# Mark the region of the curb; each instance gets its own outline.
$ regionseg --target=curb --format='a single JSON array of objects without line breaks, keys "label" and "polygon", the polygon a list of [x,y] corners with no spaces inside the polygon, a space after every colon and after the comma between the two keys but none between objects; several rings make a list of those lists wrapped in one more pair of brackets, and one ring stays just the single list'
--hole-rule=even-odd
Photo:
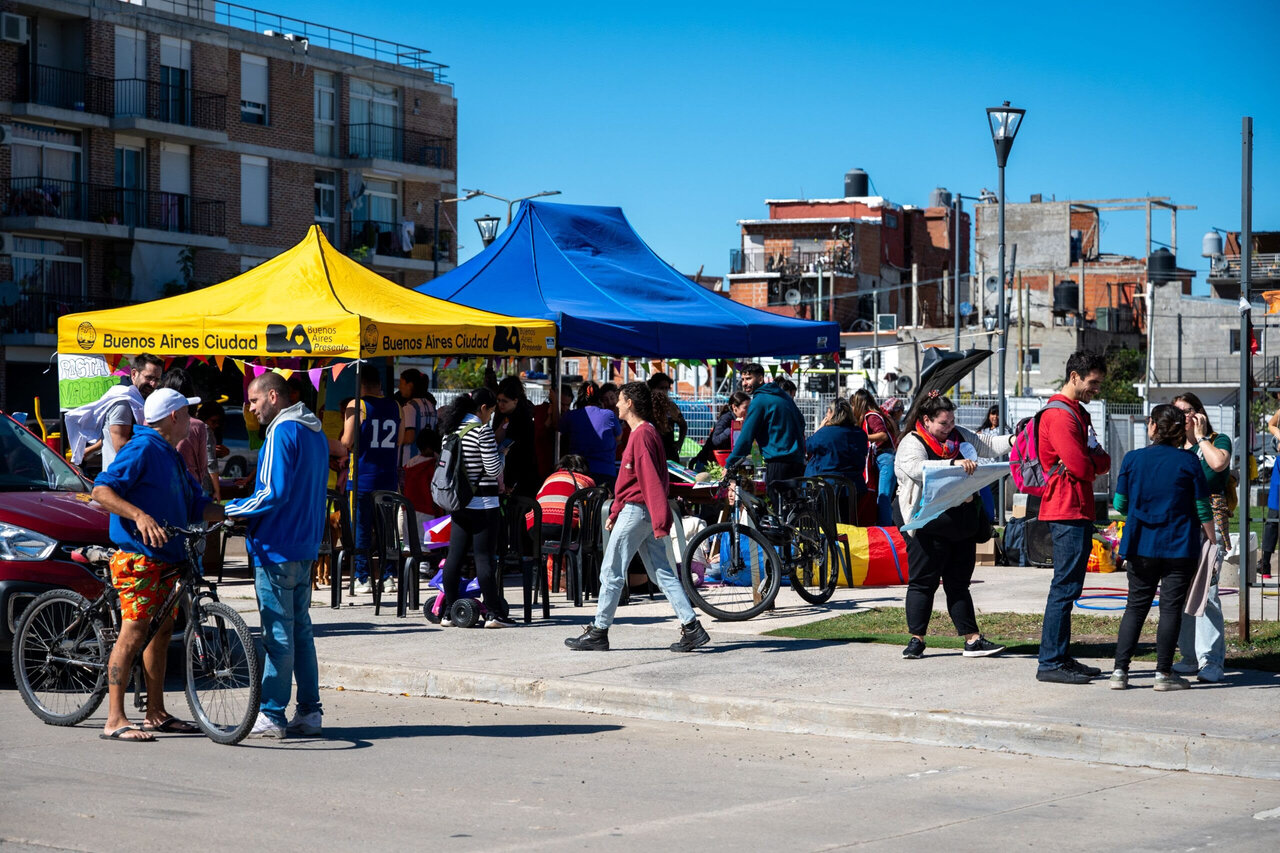
[{"label": "curb", "polygon": [[945,710],[924,711],[791,700],[697,694],[676,690],[645,689],[571,679],[539,679],[498,674],[321,660],[319,670],[321,687],[466,701],[768,731],[988,750],[1098,763],[1274,780],[1280,779],[1280,744],[1176,732],[1100,728],[1067,723],[992,717]]}]

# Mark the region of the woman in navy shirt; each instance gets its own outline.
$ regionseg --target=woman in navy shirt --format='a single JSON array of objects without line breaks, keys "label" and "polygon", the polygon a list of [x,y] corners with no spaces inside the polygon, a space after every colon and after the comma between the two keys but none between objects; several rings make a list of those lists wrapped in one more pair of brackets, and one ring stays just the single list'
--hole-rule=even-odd
[{"label": "woman in navy shirt", "polygon": [[1156,406],[1147,420],[1151,446],[1125,454],[1117,481],[1114,507],[1127,518],[1120,545],[1120,555],[1128,561],[1129,596],[1119,631],[1114,670],[1109,683],[1114,690],[1128,687],[1128,669],[1158,584],[1160,615],[1157,637],[1156,691],[1183,690],[1191,685],[1172,670],[1188,587],[1196,571],[1201,547],[1201,530],[1211,543],[1215,537],[1208,485],[1196,455],[1184,449],[1186,424],[1182,411],[1168,404]]},{"label": "woman in navy shirt", "polygon": [[[847,478],[853,482],[856,492],[853,498],[855,504],[867,491],[865,468],[869,444],[867,435],[859,425],[850,404],[841,397],[832,402],[819,429],[805,441],[806,465],[805,477],[816,477],[831,475]],[[840,494],[841,518],[848,519],[847,495]]]}]

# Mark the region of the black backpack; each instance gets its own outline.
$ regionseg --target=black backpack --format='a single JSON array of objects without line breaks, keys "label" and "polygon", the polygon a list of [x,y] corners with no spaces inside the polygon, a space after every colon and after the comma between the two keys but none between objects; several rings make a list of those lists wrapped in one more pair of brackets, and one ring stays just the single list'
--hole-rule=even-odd
[{"label": "black backpack", "polygon": [[446,436],[442,444],[439,460],[431,482],[431,491],[432,499],[438,510],[444,513],[452,513],[467,506],[472,499],[474,491],[467,475],[461,439],[477,424],[471,424]]}]

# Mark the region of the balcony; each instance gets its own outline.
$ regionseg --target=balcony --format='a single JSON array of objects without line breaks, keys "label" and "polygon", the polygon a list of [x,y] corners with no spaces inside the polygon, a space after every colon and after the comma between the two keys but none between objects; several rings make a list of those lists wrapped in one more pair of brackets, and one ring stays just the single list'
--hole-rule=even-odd
[{"label": "balcony", "polygon": [[[1280,280],[1280,253],[1252,253],[1250,261],[1251,284],[1270,283]],[[1215,258],[1209,276],[1211,281],[1228,281],[1239,284],[1242,266],[1240,255]]]},{"label": "balcony", "polygon": [[[1224,356],[1200,356],[1187,353],[1181,361],[1175,357],[1156,357],[1153,361],[1153,378],[1158,385],[1239,385],[1241,360],[1239,354]],[[1254,380],[1260,384],[1271,385],[1280,373],[1280,359],[1273,357],[1264,360],[1260,357],[1253,357],[1250,362]]]},{"label": "balcony", "polygon": [[111,81],[110,113],[114,116],[110,125],[117,130],[130,130],[148,136],[180,140],[194,144],[217,144],[226,142],[226,96],[152,80],[121,79]]},{"label": "balcony", "polygon": [[[14,178],[0,182],[0,215],[6,218],[5,229],[58,234],[194,244],[212,248],[225,248],[225,202],[174,193],[121,188],[48,178]],[[182,239],[165,239],[166,234],[185,235]],[[215,239],[192,240],[192,236]]]},{"label": "balcony", "polygon": [[441,170],[453,168],[450,154],[451,139],[429,135],[393,126],[371,123],[347,124],[344,155],[347,159],[366,160],[381,160]]},{"label": "balcony", "polygon": [[19,335],[23,336],[42,335],[56,335],[57,319],[66,314],[112,308],[134,303],[134,300],[126,300],[103,297],[90,297],[82,295],[70,295],[42,292],[20,293],[16,303],[0,313],[0,335]]},{"label": "balcony", "polygon": [[[375,267],[389,267],[427,271],[434,267],[434,257],[432,251],[432,229],[420,224],[416,225],[413,243],[409,250],[404,249],[400,223],[365,220],[345,221],[342,245],[346,253]],[[439,261],[442,266],[451,268],[454,261],[452,249],[453,235],[452,231],[441,231],[440,236]]]},{"label": "balcony", "polygon": [[842,244],[829,252],[794,251],[786,255],[779,253],[769,254],[761,250],[730,249],[729,271],[730,275],[774,273],[786,273],[792,275],[799,275],[816,272],[819,265],[827,272],[853,273],[857,271],[845,260],[849,255]]},{"label": "balcony", "polygon": [[71,70],[36,64],[17,65],[17,84],[14,102],[14,114],[56,120],[84,126],[108,127],[105,117],[111,114],[112,83],[109,79]]}]

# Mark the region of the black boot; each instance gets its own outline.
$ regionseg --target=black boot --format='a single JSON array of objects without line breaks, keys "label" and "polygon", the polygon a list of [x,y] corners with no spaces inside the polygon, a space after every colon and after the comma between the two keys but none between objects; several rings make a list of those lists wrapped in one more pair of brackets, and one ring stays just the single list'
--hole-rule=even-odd
[{"label": "black boot", "polygon": [[592,623],[587,626],[579,637],[565,639],[565,645],[573,650],[596,651],[609,651],[608,629],[599,629]]},{"label": "black boot", "polygon": [[681,626],[680,640],[670,646],[670,650],[674,652],[690,652],[699,647],[709,643],[710,639],[709,635],[696,618],[690,622]]}]

